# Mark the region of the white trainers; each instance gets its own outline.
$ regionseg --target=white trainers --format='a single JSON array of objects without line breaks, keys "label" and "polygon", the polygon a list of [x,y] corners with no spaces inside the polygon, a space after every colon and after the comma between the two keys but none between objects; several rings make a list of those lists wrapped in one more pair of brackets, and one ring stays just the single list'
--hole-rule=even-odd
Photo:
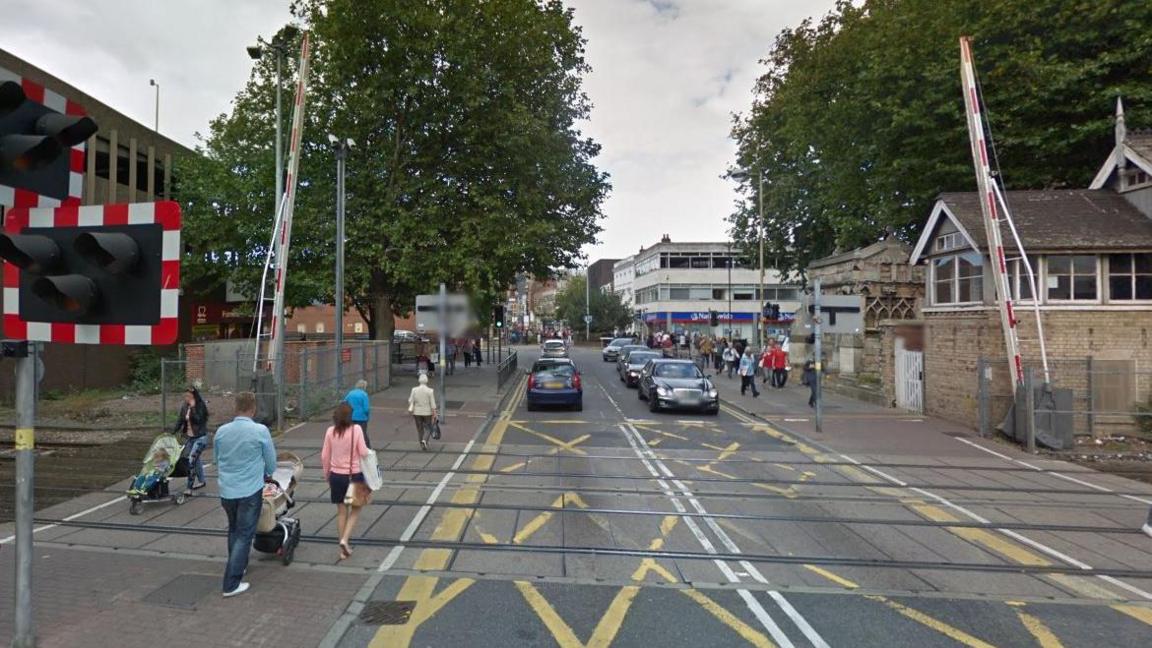
[{"label": "white trainers", "polygon": [[250,584],[247,582],[241,582],[235,589],[229,592],[224,592],[223,597],[227,598],[236,596],[241,594],[245,592],[250,588]]},{"label": "white trainers", "polygon": [[1144,533],[1150,537],[1152,537],[1152,522],[1143,524],[1141,529]]}]

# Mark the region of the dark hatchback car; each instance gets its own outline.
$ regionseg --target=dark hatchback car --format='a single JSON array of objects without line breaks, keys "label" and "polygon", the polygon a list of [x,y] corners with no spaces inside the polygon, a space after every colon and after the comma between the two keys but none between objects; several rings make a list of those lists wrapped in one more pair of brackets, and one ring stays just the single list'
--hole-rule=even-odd
[{"label": "dark hatchback car", "polygon": [[649,360],[657,359],[662,357],[660,353],[647,349],[642,350],[634,350],[628,353],[627,357],[622,356],[618,363],[618,374],[621,381],[625,383],[627,387],[636,387],[639,383],[640,373]]},{"label": "dark hatchback car", "polygon": [[650,411],[656,412],[664,408],[681,409],[694,409],[714,416],[719,410],[719,400],[717,392],[709,377],[704,375],[697,365],[689,360],[661,359],[652,359],[645,365],[639,377],[638,398],[648,401]]},{"label": "dark hatchback car", "polygon": [[580,374],[575,365],[570,359],[542,359],[535,362],[529,373],[526,397],[526,408],[532,412],[542,406],[566,406],[582,412],[582,383]]},{"label": "dark hatchback car", "polygon": [[621,365],[625,362],[628,355],[634,351],[652,351],[646,345],[633,343],[624,346],[620,348],[617,354],[616,365],[617,372],[621,371]]}]

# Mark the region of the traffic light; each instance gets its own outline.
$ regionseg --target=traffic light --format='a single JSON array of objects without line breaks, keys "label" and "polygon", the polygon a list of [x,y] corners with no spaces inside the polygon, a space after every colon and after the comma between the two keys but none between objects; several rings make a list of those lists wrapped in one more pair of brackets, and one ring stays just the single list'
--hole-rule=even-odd
[{"label": "traffic light", "polygon": [[772,304],[771,307],[770,319],[774,321],[780,321],[780,308],[779,304]]},{"label": "traffic light", "polygon": [[494,307],[494,312],[493,316],[494,324],[496,328],[503,328],[504,324],[505,310],[503,305],[498,305]]},{"label": "traffic light", "polygon": [[719,326],[719,318],[717,310],[710,310],[709,314],[710,318],[710,326],[715,327]]},{"label": "traffic light", "polygon": [[42,87],[29,83],[27,87],[36,91],[39,96],[29,96],[25,91],[25,85],[12,81],[0,82],[0,184],[60,201],[79,198],[79,190],[74,182],[83,170],[83,148],[73,149],[84,142],[97,132],[98,127],[92,119],[83,115],[81,109],[53,94],[52,103],[58,103],[63,113],[44,104],[47,94]]},{"label": "traffic light", "polygon": [[168,344],[176,341],[179,282],[179,205],[171,201],[128,205],[70,206],[55,208],[10,208],[0,238],[0,255],[4,260],[4,335],[9,338],[72,343],[123,344]]}]

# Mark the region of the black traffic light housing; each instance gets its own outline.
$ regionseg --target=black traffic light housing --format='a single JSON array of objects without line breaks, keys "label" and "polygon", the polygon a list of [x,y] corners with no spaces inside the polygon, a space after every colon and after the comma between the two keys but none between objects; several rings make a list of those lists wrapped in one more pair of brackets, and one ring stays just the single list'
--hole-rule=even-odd
[{"label": "black traffic light housing", "polygon": [[710,326],[713,327],[719,326],[719,321],[718,312],[715,310],[710,310],[709,314],[710,322]]},{"label": "black traffic light housing", "polygon": [[25,321],[88,324],[155,325],[159,319],[163,269],[163,227],[157,223],[85,227],[26,227],[20,233],[0,232],[0,257],[21,270],[18,289],[20,318]]},{"label": "black traffic light housing", "polygon": [[493,314],[493,320],[496,328],[504,328],[505,310],[503,305],[498,305],[494,307]]},{"label": "black traffic light housing", "polygon": [[98,128],[95,122],[87,116],[62,114],[28,98],[20,84],[13,81],[0,82],[0,184],[63,201],[70,196],[71,148],[85,141],[97,132]]}]

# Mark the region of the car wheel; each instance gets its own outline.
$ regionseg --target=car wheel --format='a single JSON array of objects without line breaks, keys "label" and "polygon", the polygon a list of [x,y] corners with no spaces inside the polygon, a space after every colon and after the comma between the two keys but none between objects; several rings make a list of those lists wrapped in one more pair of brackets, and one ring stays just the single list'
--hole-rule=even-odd
[{"label": "car wheel", "polygon": [[643,388],[638,386],[637,394],[638,398],[638,400],[642,400],[640,401],[646,400],[645,395],[644,389]]},{"label": "car wheel", "polygon": [[658,412],[660,408],[658,398],[654,396],[650,395],[648,399],[649,403],[649,411],[654,413]]}]

